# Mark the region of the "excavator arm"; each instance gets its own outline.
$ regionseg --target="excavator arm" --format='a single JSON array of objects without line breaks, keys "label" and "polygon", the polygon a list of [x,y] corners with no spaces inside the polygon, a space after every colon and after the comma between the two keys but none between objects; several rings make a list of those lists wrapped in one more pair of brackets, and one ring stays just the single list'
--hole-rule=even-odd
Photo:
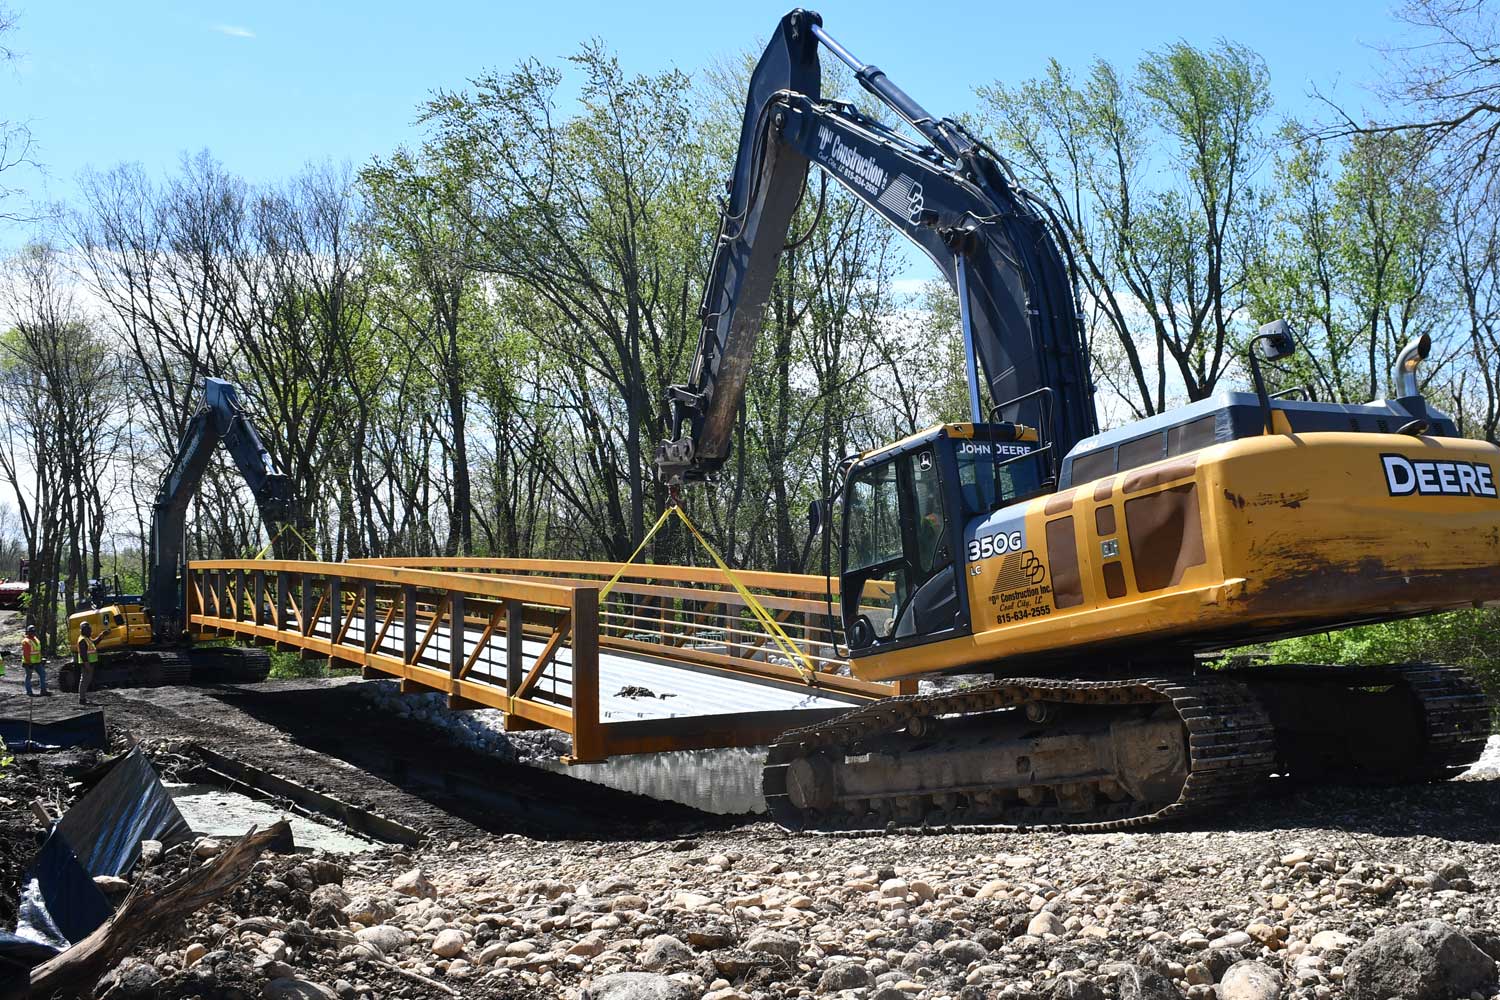
[{"label": "excavator arm", "polygon": [[[810,164],[816,165],[915,243],[938,266],[959,297],[974,422],[1008,421],[1041,428],[1053,457],[1053,479],[1062,455],[1096,430],[1092,391],[1073,284],[1046,208],[1009,180],[997,156],[954,120],[936,120],[874,66],[862,63],[823,31],[819,14],[796,9],[784,17],[751,77],[741,139],[702,303],[700,341],[687,384],[670,388],[671,437],[657,449],[658,476],[670,484],[710,478],[727,458],[775,273]],[[854,70],[858,81],[927,141],[915,141],[846,103],[820,99],[819,44],[825,45]]]},{"label": "excavator arm", "polygon": [[291,479],[278,471],[261,439],[242,408],[234,384],[215,378],[206,378],[204,404],[191,419],[155,500],[149,546],[146,606],[152,613],[154,634],[159,642],[170,642],[184,630],[184,603],[179,580],[184,555],[186,511],[191,499],[196,496],[213,451],[221,443],[227,449],[252,492],[260,514],[273,535],[278,525],[292,519],[294,504]]}]

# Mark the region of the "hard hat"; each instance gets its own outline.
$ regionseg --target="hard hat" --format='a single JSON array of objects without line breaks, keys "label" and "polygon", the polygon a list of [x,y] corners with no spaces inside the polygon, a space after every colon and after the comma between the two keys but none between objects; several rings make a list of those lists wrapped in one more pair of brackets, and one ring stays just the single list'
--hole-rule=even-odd
[{"label": "hard hat", "polygon": [[81,634],[88,635],[92,633],[92,624],[86,621],[81,624],[80,628]]},{"label": "hard hat", "polygon": [[35,635],[37,630],[35,624],[30,624],[32,625],[27,625],[25,631],[27,635]]}]

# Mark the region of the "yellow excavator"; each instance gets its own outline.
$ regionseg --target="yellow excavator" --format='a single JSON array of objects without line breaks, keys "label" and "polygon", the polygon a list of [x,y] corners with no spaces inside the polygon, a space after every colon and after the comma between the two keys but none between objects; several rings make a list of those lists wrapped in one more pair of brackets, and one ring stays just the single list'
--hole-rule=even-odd
[{"label": "yellow excavator", "polygon": [[[985,683],[878,702],[781,738],[771,747],[762,782],[771,814],[787,828],[888,828],[931,824],[1106,829],[1141,825],[1249,795],[1272,773],[1310,780],[1388,783],[1447,779],[1477,759],[1490,729],[1489,703],[1463,671],[1430,663],[1341,668],[1306,665],[1207,670],[1200,655],[1226,647],[1500,601],[1500,447],[1461,437],[1453,421],[1424,401],[1417,373],[1431,346],[1424,336],[1396,360],[1398,397],[1354,405],[1268,394],[1260,365],[1290,356],[1296,345],[1284,320],[1262,326],[1247,349],[1254,392],[1225,392],[1117,429],[1099,433],[1069,249],[1051,211],[1016,181],[1000,156],[956,120],[934,118],[874,66],[862,62],[825,32],[818,14],[798,9],[783,18],[751,77],[741,140],[703,300],[700,341],[688,384],[671,387],[672,436],[657,448],[658,475],[673,488],[714,477],[728,456],[770,287],[810,165],[815,165],[924,250],[958,294],[972,416],[850,458],[841,466],[840,613],[853,673],[866,680],[985,674]],[[820,46],[849,66],[860,85],[910,128],[904,133],[820,93]]]},{"label": "yellow excavator", "polygon": [[[271,664],[267,650],[195,641],[212,637],[192,635],[186,628],[182,587],[186,514],[216,448],[223,445],[247,483],[268,531],[275,537],[279,526],[291,521],[295,506],[290,478],[279,471],[239,401],[238,390],[232,383],[212,377],[205,379],[203,403],[191,418],[155,499],[147,552],[146,594],[121,594],[118,582],[94,581],[82,608],[68,617],[68,650],[76,650],[83,625],[89,624],[100,658],[93,680],[95,687],[126,686],[134,687],[217,682],[256,682],[267,678]],[[59,683],[65,691],[77,691],[77,667],[70,661],[60,672]]]}]

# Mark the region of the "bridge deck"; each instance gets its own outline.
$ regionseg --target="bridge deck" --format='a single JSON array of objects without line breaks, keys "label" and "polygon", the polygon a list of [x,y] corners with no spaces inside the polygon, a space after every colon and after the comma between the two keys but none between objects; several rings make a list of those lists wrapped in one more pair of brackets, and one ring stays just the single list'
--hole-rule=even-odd
[{"label": "bridge deck", "polygon": [[621,754],[762,744],[786,730],[904,690],[901,686],[858,681],[837,654],[821,577],[750,573],[750,584],[817,669],[810,678],[752,626],[742,600],[714,570],[658,565],[632,566],[600,606],[601,583],[620,568],[617,564],[468,559],[367,561],[340,563],[241,560],[192,562],[188,569],[189,616],[192,627],[360,666],[366,675],[399,678],[404,691],[443,691],[454,708],[492,707],[505,711],[508,731],[552,727],[573,737],[572,764]]}]

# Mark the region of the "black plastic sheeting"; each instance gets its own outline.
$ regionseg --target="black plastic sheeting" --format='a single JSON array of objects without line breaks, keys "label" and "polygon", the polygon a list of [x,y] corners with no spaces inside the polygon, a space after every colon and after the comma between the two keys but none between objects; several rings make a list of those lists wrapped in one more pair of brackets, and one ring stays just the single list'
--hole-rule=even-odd
[{"label": "black plastic sheeting", "polygon": [[95,711],[64,719],[45,722],[31,722],[25,719],[0,718],[0,737],[11,752],[36,752],[81,747],[105,750],[108,746],[103,711]]},{"label": "black plastic sheeting", "polygon": [[110,917],[111,906],[92,880],[96,875],[123,875],[138,861],[140,841],[150,838],[168,844],[186,839],[192,834],[145,755],[135,749],[116,759],[93,788],[77,801],[54,827],[22,880],[17,935],[0,937],[0,967],[37,961],[37,944],[48,949],[41,957],[59,952],[80,941]]},{"label": "black plastic sheeting", "polygon": [[132,867],[138,859],[141,839],[154,839],[169,844],[188,838],[191,832],[146,756],[135,748],[118,759],[100,781],[70,808],[57,825],[89,876],[121,875]]}]

